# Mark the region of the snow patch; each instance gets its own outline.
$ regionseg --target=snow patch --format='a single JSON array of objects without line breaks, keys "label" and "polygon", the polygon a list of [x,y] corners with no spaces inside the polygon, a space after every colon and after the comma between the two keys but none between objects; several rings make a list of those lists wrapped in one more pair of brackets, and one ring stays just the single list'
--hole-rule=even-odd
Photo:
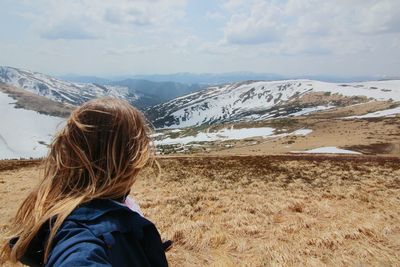
[{"label": "snow patch", "polygon": [[168,138],[161,140],[155,141],[156,146],[157,145],[184,144],[187,144],[193,142],[206,142],[228,140],[237,140],[254,137],[265,137],[270,136],[274,133],[275,129],[270,127],[263,127],[259,128],[252,128],[232,129],[234,128],[226,129],[226,128],[216,132],[200,132],[194,136],[190,136],[174,138]]},{"label": "snow patch", "polygon": [[358,116],[352,116],[346,117],[343,119],[353,119],[364,118],[368,118],[387,117],[394,117],[398,114],[400,114],[400,107],[395,107],[397,108],[388,109],[380,111],[373,112]]},{"label": "snow patch", "polygon": [[320,111],[332,109],[337,107],[335,106],[327,105],[329,106],[318,106],[314,107],[304,108],[301,110],[297,112],[289,114],[288,116],[299,116],[306,115]]},{"label": "snow patch", "polygon": [[163,136],[165,134],[161,133],[155,133],[150,135],[152,138],[160,136]]},{"label": "snow patch", "polygon": [[25,158],[35,157],[34,158],[46,156],[48,149],[47,145],[52,141],[52,135],[57,131],[57,126],[61,125],[64,120],[63,118],[40,114],[34,111],[15,108],[14,100],[5,93],[0,92],[0,112],[1,116],[0,139],[0,159]]},{"label": "snow patch", "polygon": [[309,134],[313,131],[310,129],[300,129],[295,131],[291,133],[287,133],[279,134],[274,135],[275,129],[270,127],[251,128],[233,129],[232,127],[229,129],[225,128],[219,131],[215,132],[199,132],[196,136],[191,136],[172,138],[166,138],[162,140],[158,140],[154,141],[156,145],[163,145],[182,144],[184,145],[193,142],[208,142],[217,141],[234,140],[238,140],[255,137],[282,137],[290,135],[302,135],[304,136]]},{"label": "snow patch", "polygon": [[306,153],[327,154],[363,154],[361,153],[349,150],[342,149],[335,147],[319,147],[321,148],[310,149],[312,150],[300,151],[291,151],[291,153]]},{"label": "snow patch", "polygon": [[309,134],[314,131],[310,129],[300,129],[295,131],[291,134],[298,135],[302,135],[304,136]]}]

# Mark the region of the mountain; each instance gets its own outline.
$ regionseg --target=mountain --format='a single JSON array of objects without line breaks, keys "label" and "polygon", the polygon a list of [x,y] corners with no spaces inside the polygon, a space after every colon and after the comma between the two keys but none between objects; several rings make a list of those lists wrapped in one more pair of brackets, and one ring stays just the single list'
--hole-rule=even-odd
[{"label": "mountain", "polygon": [[284,79],[284,76],[276,74],[261,73],[245,72],[231,72],[229,73],[184,73],[164,74],[142,75],[132,75],[115,77],[114,79],[136,79],[147,80],[157,82],[172,82],[188,84],[192,84],[213,85],[217,84],[237,82],[247,80],[279,80]]},{"label": "mountain", "polygon": [[149,96],[153,96],[153,99],[159,103],[167,101],[175,98],[181,96],[197,91],[204,87],[197,84],[188,84],[173,82],[155,82],[147,80],[133,79],[125,79],[125,80],[110,82],[109,84],[117,86],[121,86],[136,90],[136,91],[141,92]]},{"label": "mountain", "polygon": [[400,79],[395,77],[375,76],[368,75],[358,76],[349,76],[327,75],[284,75],[269,73],[263,73],[247,72],[241,71],[243,72],[213,73],[185,73],[163,74],[137,75],[129,75],[114,77],[113,80],[132,79],[142,79],[157,82],[169,81],[174,82],[190,84],[213,85],[238,82],[249,80],[270,81],[287,80],[298,79],[315,80],[329,82],[335,82],[340,83],[387,79],[387,78],[396,79]]},{"label": "mountain", "polygon": [[[0,82],[22,88],[32,93],[43,96],[55,101],[71,105],[79,105],[91,99],[104,96],[110,96],[125,99],[131,103],[139,107],[144,107],[149,101],[147,97],[142,93],[139,93],[126,87],[111,85],[102,85],[94,83],[76,83],[64,81],[45,74],[9,67],[0,67]],[[143,97],[143,102],[141,101]]]},{"label": "mountain", "polygon": [[143,108],[158,104],[189,93],[200,90],[203,87],[198,84],[188,84],[173,82],[155,82],[146,80],[134,79],[127,79],[119,81],[114,81],[93,76],[83,76],[71,75],[63,76],[64,80],[40,73],[9,67],[0,67],[0,82],[22,88],[38,95],[44,96],[56,101],[73,105],[78,105],[90,99],[103,96],[111,96],[126,99],[138,108]]},{"label": "mountain", "polygon": [[23,109],[35,111],[39,113],[59,117],[66,117],[70,114],[74,107],[70,105],[61,103],[50,99],[27,91],[21,88],[0,82],[0,91],[6,94],[14,100],[10,102],[14,105],[16,109]]},{"label": "mountain", "polygon": [[311,80],[287,80],[285,81],[249,81],[209,87],[205,89],[147,109],[146,113],[156,128],[179,128],[212,124],[242,120],[261,120],[271,118],[282,118],[290,116],[297,116],[316,111],[366,102],[372,99],[400,101],[400,80],[363,82],[359,83],[330,83]]},{"label": "mountain", "polygon": [[112,80],[95,76],[85,76],[70,74],[66,75],[63,75],[58,77],[59,79],[71,82],[80,83],[91,83],[104,84],[108,84],[113,81]]},{"label": "mountain", "polygon": [[94,76],[65,75],[60,77],[65,80],[72,82],[87,83],[92,83],[106,85],[110,85],[126,87],[132,90],[141,92],[146,95],[151,97],[153,101],[150,103],[156,104],[170,100],[179,96],[182,96],[199,90],[205,87],[201,85],[196,83],[183,83],[171,81],[154,81],[143,79],[131,79],[133,78],[118,80],[114,80],[101,78]]}]

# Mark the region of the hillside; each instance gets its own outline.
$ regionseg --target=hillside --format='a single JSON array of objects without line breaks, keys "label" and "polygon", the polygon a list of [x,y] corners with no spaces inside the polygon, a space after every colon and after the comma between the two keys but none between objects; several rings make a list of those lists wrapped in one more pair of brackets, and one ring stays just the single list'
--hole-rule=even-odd
[{"label": "hillside", "polygon": [[122,98],[139,107],[146,106],[141,103],[141,98],[146,96],[142,93],[138,93],[131,89],[121,86],[103,85],[91,83],[76,83],[64,81],[51,76],[36,72],[9,67],[0,67],[0,82],[20,88],[37,95],[43,96],[55,101],[72,105],[79,105],[91,99],[104,96]]},{"label": "hillside", "polygon": [[[172,87],[173,94],[182,93],[197,88],[173,83],[158,83],[134,80],[126,80],[117,85],[103,85],[66,82],[43,74],[6,67],[0,67],[0,89],[4,118],[0,132],[3,151],[0,158],[24,158],[44,156],[49,142],[58,124],[79,104],[89,99],[101,96],[112,96],[128,100],[136,106],[145,110],[147,117],[157,130],[153,137],[157,146],[157,153],[163,154],[178,153],[203,153],[235,155],[306,153],[353,153],[387,155],[400,155],[400,121],[398,117],[400,110],[400,80],[394,80],[353,83],[331,83],[309,80],[261,81],[250,81],[214,86],[150,107],[162,98],[167,98],[167,89]],[[132,88],[149,89],[146,94]],[[26,146],[19,148],[19,141]]]},{"label": "hillside", "polygon": [[[400,218],[399,214],[400,174],[400,159],[379,157],[353,156],[330,157],[322,156],[283,156],[231,157],[163,157],[157,159],[162,169],[161,176],[157,178],[158,170],[146,169],[139,176],[130,193],[139,203],[146,217],[155,223],[163,239],[171,239],[175,243],[167,255],[170,266],[348,266],[400,266]],[[41,178],[38,162],[26,161],[0,161],[0,203],[2,207],[0,221],[0,238],[4,238],[7,224],[21,202]]]},{"label": "hillside", "polygon": [[70,105],[61,103],[39,95],[32,93],[21,88],[5,84],[0,81],[0,91],[6,94],[15,100],[15,108],[30,110],[35,111],[39,113],[59,117],[67,117],[71,112],[75,106]]},{"label": "hillside", "polygon": [[211,87],[170,101],[147,109],[146,112],[156,128],[179,128],[249,120],[256,121],[274,118],[284,118],[309,114],[313,112],[358,104],[376,100],[393,101],[400,101],[400,80],[340,84],[306,80],[288,80],[274,82],[250,81]]}]

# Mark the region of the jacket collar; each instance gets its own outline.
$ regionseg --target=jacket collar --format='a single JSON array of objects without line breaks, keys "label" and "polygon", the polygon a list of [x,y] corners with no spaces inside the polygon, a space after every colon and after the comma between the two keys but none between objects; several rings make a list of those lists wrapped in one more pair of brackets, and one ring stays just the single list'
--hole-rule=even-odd
[{"label": "jacket collar", "polygon": [[87,221],[94,220],[100,217],[109,212],[122,211],[131,212],[131,210],[122,203],[118,201],[109,199],[94,199],[89,202],[81,204],[67,217],[72,220]]}]

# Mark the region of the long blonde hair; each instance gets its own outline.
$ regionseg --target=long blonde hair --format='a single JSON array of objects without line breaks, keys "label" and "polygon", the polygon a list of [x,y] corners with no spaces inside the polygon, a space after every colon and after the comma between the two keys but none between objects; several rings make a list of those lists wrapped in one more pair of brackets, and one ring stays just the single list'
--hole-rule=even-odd
[{"label": "long blonde hair", "polygon": [[138,173],[153,157],[154,151],[150,136],[150,130],[143,115],[126,101],[109,98],[102,98],[89,101],[74,111],[67,121],[65,126],[55,137],[50,147],[49,153],[44,162],[44,177],[40,183],[23,202],[10,226],[10,236],[19,238],[13,248],[9,248],[8,242],[4,245],[1,258],[15,262],[23,256],[32,240],[43,225],[51,220],[51,228],[44,252],[44,259],[45,263],[49,254],[54,236],[68,215],[79,205],[96,198],[107,199],[116,199],[121,198],[127,194],[132,186]]}]

